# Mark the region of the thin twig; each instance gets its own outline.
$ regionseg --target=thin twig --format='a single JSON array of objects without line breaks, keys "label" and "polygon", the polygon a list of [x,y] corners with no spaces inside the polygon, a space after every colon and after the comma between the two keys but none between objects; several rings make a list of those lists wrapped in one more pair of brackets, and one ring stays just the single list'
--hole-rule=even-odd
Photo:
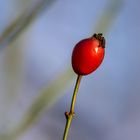
[{"label": "thin twig", "polygon": [[63,136],[63,140],[67,140],[68,134],[72,120],[75,114],[74,112],[75,102],[76,104],[76,99],[77,95],[81,80],[82,76],[80,75],[78,75],[74,90],[72,99],[71,103],[70,112],[66,112],[65,114],[66,118],[66,123],[64,132]]}]

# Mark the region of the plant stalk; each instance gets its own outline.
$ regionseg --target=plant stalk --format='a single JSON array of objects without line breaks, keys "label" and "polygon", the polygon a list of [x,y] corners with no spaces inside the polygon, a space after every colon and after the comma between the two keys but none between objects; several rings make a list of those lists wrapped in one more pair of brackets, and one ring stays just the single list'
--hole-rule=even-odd
[{"label": "plant stalk", "polygon": [[75,114],[74,112],[75,102],[76,104],[76,99],[77,95],[81,80],[82,76],[80,75],[78,75],[75,86],[72,98],[71,103],[70,112],[65,112],[66,119],[66,123],[63,136],[63,140],[67,140],[68,135],[72,120]]}]

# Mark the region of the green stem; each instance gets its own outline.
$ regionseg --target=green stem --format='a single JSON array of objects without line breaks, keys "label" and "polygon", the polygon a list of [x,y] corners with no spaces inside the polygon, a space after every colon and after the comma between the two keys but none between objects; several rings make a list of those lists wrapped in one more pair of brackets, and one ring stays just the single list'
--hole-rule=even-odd
[{"label": "green stem", "polygon": [[74,90],[72,99],[71,103],[70,112],[66,112],[65,114],[66,118],[66,123],[64,132],[63,136],[63,140],[67,140],[68,135],[71,123],[74,116],[75,115],[74,110],[75,105],[76,101],[76,99],[79,87],[82,76],[80,75],[78,75]]}]

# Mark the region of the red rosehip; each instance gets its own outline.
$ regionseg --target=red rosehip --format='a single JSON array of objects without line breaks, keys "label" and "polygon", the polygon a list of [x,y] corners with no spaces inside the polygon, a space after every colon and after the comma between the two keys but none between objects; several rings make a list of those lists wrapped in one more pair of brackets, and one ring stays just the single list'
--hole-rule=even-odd
[{"label": "red rosehip", "polygon": [[73,50],[72,57],[72,65],[74,72],[78,74],[79,75],[85,75],[89,74],[94,71],[99,67],[103,60],[105,52],[105,40],[103,36],[102,38],[102,34],[98,33],[100,34],[95,34],[90,38],[84,39],[77,43]]}]

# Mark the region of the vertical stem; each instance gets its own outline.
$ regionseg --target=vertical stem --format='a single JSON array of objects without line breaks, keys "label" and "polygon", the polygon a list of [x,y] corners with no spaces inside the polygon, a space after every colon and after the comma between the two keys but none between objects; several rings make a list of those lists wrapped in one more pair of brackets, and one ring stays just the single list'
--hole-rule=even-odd
[{"label": "vertical stem", "polygon": [[75,114],[74,112],[75,102],[76,104],[76,99],[79,87],[82,76],[80,75],[78,75],[74,90],[72,99],[71,103],[70,112],[66,112],[65,114],[66,118],[66,123],[64,132],[63,136],[63,140],[67,140],[67,138],[69,131],[72,120]]}]

